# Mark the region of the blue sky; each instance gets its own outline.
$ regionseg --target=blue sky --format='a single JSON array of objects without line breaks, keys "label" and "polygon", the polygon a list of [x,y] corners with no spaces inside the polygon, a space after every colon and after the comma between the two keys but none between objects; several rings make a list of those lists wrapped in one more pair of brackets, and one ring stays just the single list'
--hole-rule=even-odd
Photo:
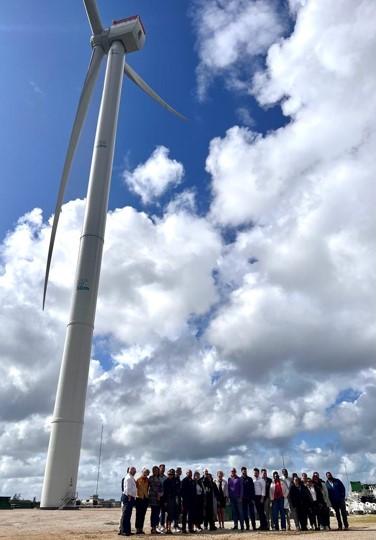
[{"label": "blue sky", "polygon": [[[373,62],[376,44],[372,23],[376,15],[374,1],[330,3],[325,0],[232,0],[179,0],[97,1],[103,23],[134,14],[141,14],[147,33],[146,47],[126,60],[162,97],[189,119],[183,124],[126,80],[123,86],[89,383],[78,492],[87,496],[94,489],[101,422],[104,426],[102,490],[106,496],[117,496],[118,476],[132,462],[138,467],[155,462],[228,469],[234,465],[280,467],[282,449],[290,470],[326,470],[368,481],[376,472],[376,425],[372,415],[376,402],[374,296],[376,263],[374,249],[376,74]],[[0,228],[0,447],[8,449],[0,458],[1,492],[40,496],[52,412],[68,312],[104,70],[98,80],[69,181],[53,257],[46,310],[41,312],[43,280],[53,211],[69,135],[90,55],[90,34],[84,7],[79,0],[61,2],[17,0],[3,4],[0,28],[0,126],[2,174]],[[154,440],[172,424],[175,434],[156,446]]]},{"label": "blue sky", "polygon": [[[2,23],[0,37],[2,67],[7,76],[2,78],[1,89],[0,120],[7,129],[1,131],[1,145],[3,149],[3,181],[1,185],[1,199],[7,202],[0,217],[0,232],[2,236],[14,225],[19,216],[36,206],[41,207],[46,217],[53,213],[63,161],[79,95],[90,57],[90,33],[83,5],[77,0],[56,4],[41,0],[32,4],[26,0],[2,5]],[[110,24],[112,20],[135,13],[141,15],[147,31],[147,40],[143,51],[129,55],[128,61],[159,94],[189,118],[188,123],[182,124],[156,105],[129,82],[125,82],[121,104],[110,204],[110,209],[130,203],[138,208],[140,200],[123,187],[120,173],[126,162],[131,169],[146,159],[157,145],[166,145],[175,159],[183,162],[186,170],[184,187],[193,187],[199,191],[198,201],[203,213],[207,211],[209,199],[209,177],[203,170],[211,138],[223,133],[238,121],[236,108],[246,107],[255,120],[258,132],[264,133],[287,122],[278,106],[262,111],[253,97],[227,92],[222,81],[214,85],[206,103],[200,103],[197,98],[195,71],[197,60],[190,3],[184,1],[164,0],[162,7],[156,2],[104,2],[99,6],[104,25]],[[86,194],[87,180],[104,70],[103,64],[101,78],[98,82],[67,190],[67,200]]]}]

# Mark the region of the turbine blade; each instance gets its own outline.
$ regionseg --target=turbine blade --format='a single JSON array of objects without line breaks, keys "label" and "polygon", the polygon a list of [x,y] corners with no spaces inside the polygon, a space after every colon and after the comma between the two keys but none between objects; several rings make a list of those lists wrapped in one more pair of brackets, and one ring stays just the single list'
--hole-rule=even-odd
[{"label": "turbine blade", "polygon": [[167,103],[138,75],[133,68],[131,68],[126,62],[125,64],[124,71],[127,76],[141,89],[147,94],[170,112],[174,114],[181,119],[185,121],[188,119],[178,112]]},{"label": "turbine blade", "polygon": [[103,32],[103,27],[100,18],[96,3],[96,0],[83,0],[90,26],[94,35],[99,34]]},{"label": "turbine blade", "polygon": [[87,73],[81,93],[71,133],[63,169],[55,210],[49,245],[44,284],[43,301],[43,308],[44,310],[51,261],[55,238],[66,186],[72,162],[77,144],[85,117],[92,92],[98,73],[101,61],[103,57],[104,53],[101,47],[94,47]]}]

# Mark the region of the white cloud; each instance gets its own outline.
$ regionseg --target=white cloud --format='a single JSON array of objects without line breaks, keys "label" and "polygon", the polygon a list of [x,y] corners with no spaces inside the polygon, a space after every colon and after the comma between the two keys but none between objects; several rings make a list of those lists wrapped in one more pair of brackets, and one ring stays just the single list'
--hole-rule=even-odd
[{"label": "white cloud", "polygon": [[146,162],[137,166],[133,172],[126,170],[123,174],[124,180],[130,189],[140,196],[144,204],[150,203],[162,195],[167,189],[180,183],[184,175],[184,167],[180,162],[169,158],[169,149],[163,146],[158,146],[153,152]]},{"label": "white cloud", "polygon": [[[211,81],[215,76],[224,75],[229,86],[241,88],[247,85],[247,80],[251,73],[250,62],[259,55],[265,54],[270,45],[282,34],[284,27],[283,19],[279,15],[274,2],[267,0],[257,0],[250,2],[242,0],[233,0],[227,1],[219,0],[197,1],[193,18],[198,37],[197,46],[199,58],[199,64],[197,69],[198,95],[200,99],[204,99]],[[245,83],[240,74],[241,68],[246,68]]]}]

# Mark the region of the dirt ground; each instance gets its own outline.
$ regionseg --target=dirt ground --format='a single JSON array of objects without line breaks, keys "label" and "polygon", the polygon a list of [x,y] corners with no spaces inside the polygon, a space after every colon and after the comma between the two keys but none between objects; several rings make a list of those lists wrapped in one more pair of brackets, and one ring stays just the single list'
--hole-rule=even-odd
[{"label": "dirt ground", "polygon": [[[6,510],[0,511],[0,539],[15,540],[23,539],[28,540],[61,540],[66,539],[75,540],[104,540],[118,538],[117,534],[120,509],[83,509],[75,511],[44,511],[36,510]],[[205,532],[193,535],[183,535],[188,539],[194,536],[198,538],[206,537],[206,540],[214,540],[214,537],[220,537],[220,540],[237,540],[241,538],[251,540],[255,538],[259,540],[270,538],[281,539],[309,536],[310,540],[336,540],[345,538],[349,540],[376,540],[376,516],[350,516],[350,529],[346,531],[312,532],[314,531],[302,532],[293,531],[289,532],[248,532],[235,534],[230,531],[231,523],[226,523],[227,529],[213,533]],[[332,529],[336,529],[336,522],[332,519]],[[151,530],[145,527],[146,534]],[[141,536],[135,536],[136,540]]]}]

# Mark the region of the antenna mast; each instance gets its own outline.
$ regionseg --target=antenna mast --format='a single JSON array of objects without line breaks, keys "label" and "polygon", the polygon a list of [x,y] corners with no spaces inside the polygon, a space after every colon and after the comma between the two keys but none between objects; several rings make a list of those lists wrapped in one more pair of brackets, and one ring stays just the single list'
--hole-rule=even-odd
[{"label": "antenna mast", "polygon": [[103,424],[102,422],[101,429],[100,445],[99,449],[98,468],[97,472],[96,489],[96,494],[98,497],[98,488],[100,472],[101,457],[102,451],[103,430]]}]

